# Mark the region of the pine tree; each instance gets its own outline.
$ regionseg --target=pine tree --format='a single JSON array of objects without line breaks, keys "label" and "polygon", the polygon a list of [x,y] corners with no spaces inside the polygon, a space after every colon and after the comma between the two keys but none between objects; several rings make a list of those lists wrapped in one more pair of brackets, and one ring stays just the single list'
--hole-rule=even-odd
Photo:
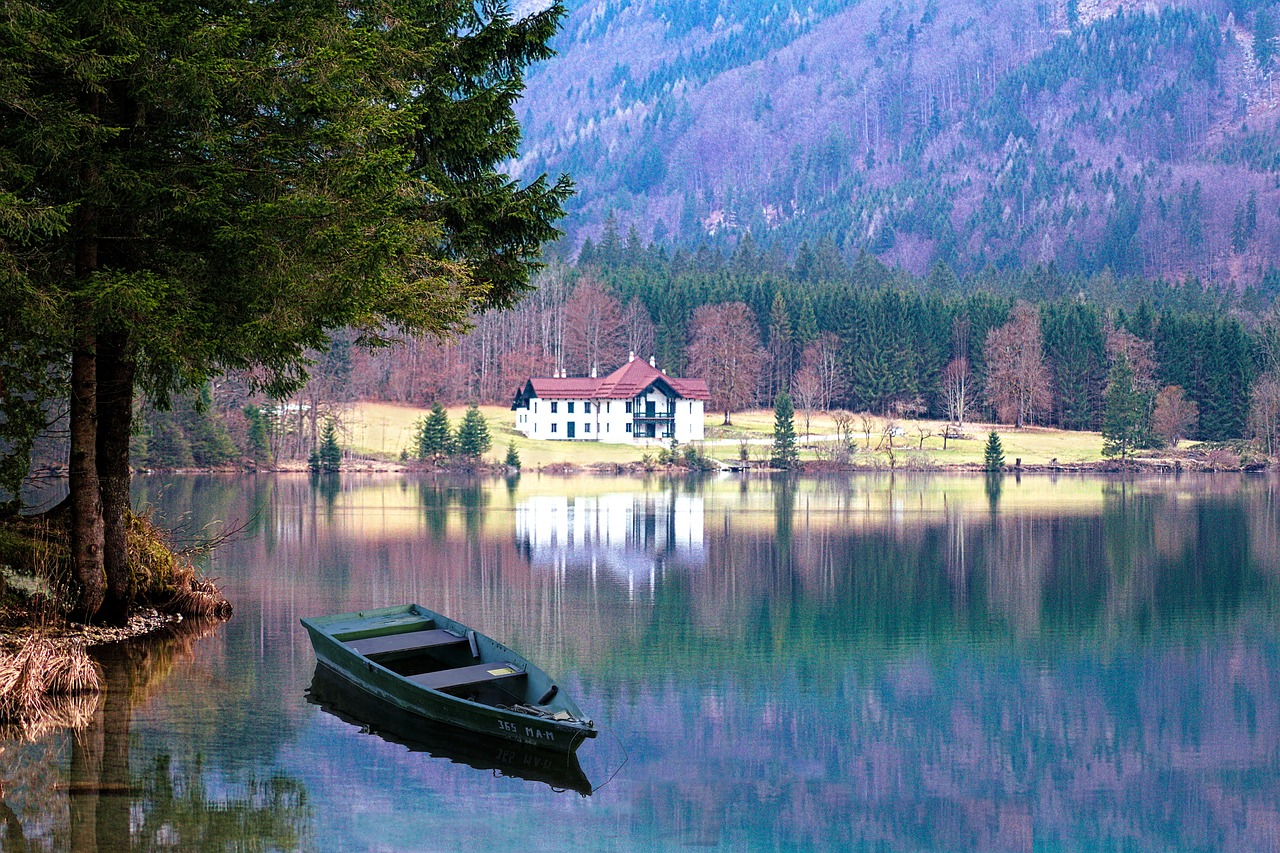
[{"label": "pine tree", "polygon": [[772,467],[788,471],[798,466],[798,454],[794,424],[794,410],[790,396],[785,390],[779,392],[775,401],[775,421],[773,447],[771,462]]},{"label": "pine tree", "polygon": [[513,440],[508,445],[505,461],[505,466],[511,469],[519,470],[521,466],[521,460]]},{"label": "pine tree", "polygon": [[1102,433],[1104,441],[1102,451],[1103,455],[1128,460],[1132,455],[1134,449],[1142,444],[1147,432],[1146,413],[1148,409],[1146,396],[1135,387],[1133,372],[1126,358],[1121,354],[1116,360],[1110,372],[1104,402]]},{"label": "pine tree", "polygon": [[452,433],[447,412],[441,403],[437,401],[432,407],[430,414],[419,422],[415,440],[417,458],[424,460],[452,453]]},{"label": "pine tree", "polygon": [[[5,320],[0,326],[5,382],[0,397],[41,390],[9,368],[15,360],[28,375],[70,370],[68,405],[70,562],[79,590],[78,615],[124,625],[136,591],[129,555],[130,443],[137,390],[148,389],[158,400],[227,368],[256,370],[272,395],[297,390],[310,350],[343,327],[376,342],[390,325],[405,333],[452,335],[479,310],[509,306],[522,294],[573,188],[569,179],[513,181],[501,169],[517,152],[520,135],[515,111],[528,65],[545,57],[565,9],[558,3],[516,17],[504,3],[387,3],[374,7],[234,1],[215,4],[7,4],[0,23],[0,259]],[[3,432],[32,421],[32,406],[15,419],[7,408]],[[9,317],[30,320],[28,331],[9,326]]]},{"label": "pine tree", "polygon": [[1005,463],[1004,454],[1001,439],[996,431],[992,430],[989,434],[988,440],[984,449],[984,466],[986,471],[992,473],[1002,471]]},{"label": "pine tree", "polygon": [[326,422],[322,432],[320,446],[314,455],[316,462],[312,467],[325,473],[334,473],[339,471],[341,466],[342,451],[337,440],[336,428],[333,420],[329,418]]},{"label": "pine tree", "polygon": [[491,447],[491,441],[486,420],[479,410],[477,405],[473,403],[466,412],[458,428],[455,445],[457,454],[469,459],[478,459]]},{"label": "pine tree", "polygon": [[247,452],[255,462],[262,463],[271,461],[268,418],[260,406],[253,405],[244,406],[243,413],[247,423]]}]

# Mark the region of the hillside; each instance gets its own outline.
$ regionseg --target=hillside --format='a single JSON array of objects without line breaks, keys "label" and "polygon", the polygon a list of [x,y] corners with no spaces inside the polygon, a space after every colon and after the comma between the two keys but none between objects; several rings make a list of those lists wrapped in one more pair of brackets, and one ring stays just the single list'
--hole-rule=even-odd
[{"label": "hillside", "polygon": [[559,55],[532,72],[523,106],[525,143],[515,169],[521,176],[569,171],[580,188],[566,224],[573,246],[598,236],[611,211],[624,235],[634,225],[641,240],[734,242],[744,230],[789,252],[827,236],[850,258],[861,248],[919,275],[941,258],[958,271],[1053,262],[1061,269],[1180,277],[1186,273],[1241,284],[1257,281],[1280,254],[1280,138],[1276,126],[1280,97],[1272,86],[1278,6],[1256,0],[1124,3],[945,0],[817,0],[799,9],[765,0],[638,0],[575,0],[556,44]]}]

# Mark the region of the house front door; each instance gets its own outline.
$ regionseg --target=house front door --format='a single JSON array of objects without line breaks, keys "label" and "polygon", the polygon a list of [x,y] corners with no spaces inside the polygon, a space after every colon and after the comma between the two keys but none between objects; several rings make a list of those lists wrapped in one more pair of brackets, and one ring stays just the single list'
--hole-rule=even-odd
[{"label": "house front door", "polygon": [[571,439],[575,438],[575,431],[576,423],[571,421],[567,423],[567,438]]}]

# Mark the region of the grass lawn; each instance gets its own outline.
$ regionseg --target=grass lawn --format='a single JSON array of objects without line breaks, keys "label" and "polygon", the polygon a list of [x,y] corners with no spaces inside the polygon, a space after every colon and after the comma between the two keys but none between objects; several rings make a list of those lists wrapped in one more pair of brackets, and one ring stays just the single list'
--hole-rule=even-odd
[{"label": "grass lawn", "polygon": [[[1046,465],[1056,459],[1062,466],[1101,460],[1101,434],[1032,427],[1022,429],[988,424],[965,424],[963,440],[950,439],[942,450],[942,422],[902,420],[893,442],[895,464],[925,467],[981,463],[988,434],[993,427],[1001,437],[1007,464]],[[599,443],[533,440],[514,430],[515,413],[503,406],[481,406],[488,423],[493,444],[487,458],[498,462],[505,457],[508,444],[513,441],[526,469],[563,463],[581,465],[638,463],[644,454],[656,455],[658,448]],[[355,453],[395,460],[411,446],[417,422],[428,414],[428,409],[394,403],[364,402],[353,405],[341,418],[344,442]],[[707,414],[705,452],[721,460],[739,459],[744,440],[751,459],[768,459],[775,420],[771,408],[733,413],[730,426],[723,426],[723,413]],[[860,415],[853,419],[856,464],[885,468],[889,463],[887,451],[878,450],[885,421],[871,416],[865,426]],[[815,413],[808,422],[809,441],[806,447],[806,426],[803,412],[796,413],[795,426],[803,458],[814,458],[836,433],[836,423],[829,414]],[[450,422],[456,427],[465,412],[464,405],[449,408]]]}]

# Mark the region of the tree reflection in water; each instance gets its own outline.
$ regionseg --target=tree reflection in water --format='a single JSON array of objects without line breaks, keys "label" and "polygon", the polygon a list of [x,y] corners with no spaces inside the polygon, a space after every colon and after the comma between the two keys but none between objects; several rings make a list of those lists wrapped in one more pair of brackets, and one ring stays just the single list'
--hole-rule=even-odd
[{"label": "tree reflection in water", "polygon": [[[0,844],[4,851],[51,847],[87,851],[115,851],[133,849],[295,849],[302,846],[310,814],[305,787],[296,780],[276,777],[242,783],[239,791],[210,793],[199,757],[184,764],[158,753],[143,768],[130,766],[130,724],[135,708],[145,703],[179,662],[191,659],[194,643],[218,628],[222,623],[187,621],[145,638],[90,649],[105,675],[106,691],[94,699],[91,713],[79,715],[77,728],[59,726],[73,719],[55,707],[56,719],[28,722],[25,727],[0,731],[0,754],[17,758],[0,768]],[[70,752],[67,782],[50,782],[59,762],[49,760],[48,753]],[[28,794],[15,804],[2,796],[10,789]]]}]

